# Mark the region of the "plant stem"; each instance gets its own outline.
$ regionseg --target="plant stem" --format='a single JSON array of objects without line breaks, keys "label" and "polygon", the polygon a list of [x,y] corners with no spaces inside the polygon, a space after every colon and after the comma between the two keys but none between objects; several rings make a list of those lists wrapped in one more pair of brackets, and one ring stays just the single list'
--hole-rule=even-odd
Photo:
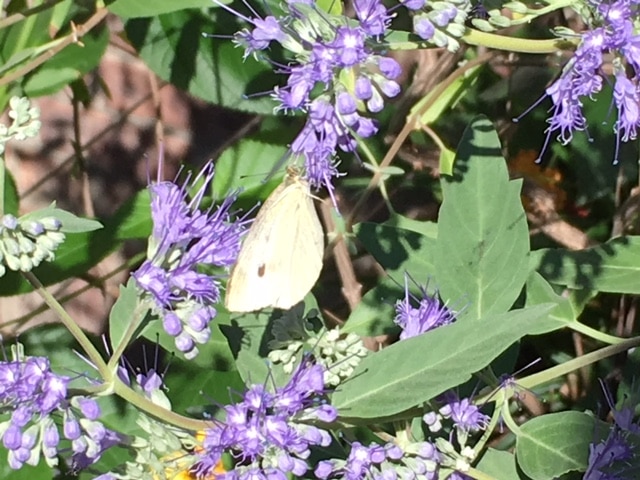
[{"label": "plant stem", "polygon": [[172,411],[166,409],[154,403],[142,395],[133,390],[116,377],[113,384],[113,392],[131,404],[148,414],[162,421],[170,424],[182,429],[191,431],[198,432],[211,427],[211,421],[193,419],[180,415]]},{"label": "plant stem", "polygon": [[609,346],[576,358],[564,363],[535,374],[523,378],[517,381],[518,386],[528,389],[532,388],[585,366],[635,347],[640,346],[640,337],[635,337],[624,341],[616,345]]},{"label": "plant stem", "polygon": [[75,321],[69,315],[59,302],[55,298],[51,293],[46,290],[37,278],[32,272],[22,272],[22,274],[31,284],[49,307],[54,311],[65,326],[81,346],[85,353],[98,371],[102,378],[109,381],[113,376],[101,355]]}]

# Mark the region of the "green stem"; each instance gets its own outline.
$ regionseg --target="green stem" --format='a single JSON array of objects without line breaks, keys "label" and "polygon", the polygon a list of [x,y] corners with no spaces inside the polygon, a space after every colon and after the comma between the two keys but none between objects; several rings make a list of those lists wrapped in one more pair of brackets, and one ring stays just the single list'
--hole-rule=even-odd
[{"label": "green stem", "polygon": [[157,405],[142,395],[133,390],[116,377],[113,384],[113,392],[137,408],[162,421],[170,424],[182,429],[191,431],[198,432],[211,427],[211,421],[193,419],[181,415]]},{"label": "green stem", "polygon": [[539,385],[583,367],[635,347],[640,346],[640,337],[635,337],[624,341],[616,345],[609,346],[588,354],[581,356],[559,365],[521,379],[516,382],[519,386],[527,389],[531,389]]},{"label": "green stem", "polygon": [[571,323],[567,325],[570,329],[589,337],[604,343],[611,345],[616,345],[622,343],[628,339],[626,339],[611,335],[601,332],[581,323],[576,321]]},{"label": "green stem", "polygon": [[[460,39],[463,43],[509,52],[540,54],[554,53],[561,50],[577,46],[579,39],[572,40],[561,38],[547,39],[543,40],[527,38],[520,38],[479,31],[474,29],[468,28],[466,32]],[[396,42],[389,42],[388,46],[390,50],[415,50],[420,49],[433,48],[433,46],[427,42],[421,41],[400,41]]]},{"label": "green stem", "polygon": [[502,404],[508,403],[508,398],[505,394],[504,390],[500,389],[498,394],[501,398],[496,399],[496,403],[490,422],[479,441],[475,444],[474,448],[475,456],[477,456],[483,450],[484,446],[489,440],[493,434],[493,432],[501,417]]},{"label": "green stem", "polygon": [[[373,171],[376,172],[379,170],[379,165],[375,158],[375,156],[365,141],[363,141],[358,144],[360,149],[364,154],[367,159],[373,166]],[[379,183],[378,187],[380,191],[382,197],[388,209],[390,214],[395,214],[395,210],[394,210],[390,200],[388,194],[384,180]]]},{"label": "green stem", "polygon": [[115,371],[118,365],[118,363],[126,348],[143,321],[149,309],[148,305],[139,301],[133,313],[133,320],[129,324],[123,336],[116,347],[108,363],[108,367],[110,371]]},{"label": "green stem", "polygon": [[470,468],[469,470],[465,472],[465,474],[477,480],[498,480],[494,477],[474,468]]},{"label": "green stem", "polygon": [[509,403],[505,402],[502,406],[501,411],[501,417],[505,424],[514,435],[519,436],[522,434],[521,430],[512,417],[508,407]]},{"label": "green stem", "polygon": [[565,49],[570,46],[576,46],[580,40],[571,41],[558,38],[541,40],[526,38],[519,38],[480,31],[473,29],[468,29],[461,39],[464,42],[468,44],[510,52],[541,54],[553,53]]},{"label": "green stem", "polygon": [[[88,283],[74,291],[57,299],[58,303],[63,304],[94,288],[99,288],[105,281],[124,270],[128,270],[139,263],[147,256],[146,252],[141,252],[131,258],[124,263],[113,270],[98,278],[94,282]],[[9,320],[0,323],[0,330],[13,326],[18,327],[40,314],[46,311],[48,307],[45,303],[19,317]]]},{"label": "green stem", "polygon": [[22,274],[31,284],[49,307],[57,314],[59,318],[80,345],[103,379],[110,379],[112,375],[103,359],[101,355],[75,321],[69,315],[58,301],[43,286],[34,274],[30,272],[22,272]]},{"label": "green stem", "polygon": [[520,19],[514,19],[510,21],[511,25],[517,25],[527,23],[529,23],[533,20],[541,16],[546,14],[566,7],[570,7],[576,3],[575,0],[561,0],[559,1],[547,0],[548,5],[544,7],[537,9],[529,10],[530,14],[526,14]]}]

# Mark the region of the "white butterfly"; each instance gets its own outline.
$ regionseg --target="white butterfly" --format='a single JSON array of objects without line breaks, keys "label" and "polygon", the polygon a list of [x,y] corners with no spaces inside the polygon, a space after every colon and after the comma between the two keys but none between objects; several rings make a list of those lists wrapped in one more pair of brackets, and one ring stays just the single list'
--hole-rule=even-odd
[{"label": "white butterfly", "polygon": [[248,312],[270,307],[289,309],[303,299],[317,281],[321,270],[324,250],[324,233],[314,206],[307,181],[301,178],[299,169],[289,166],[284,181],[271,194],[262,206],[245,239],[227,285],[225,304],[230,312]]}]

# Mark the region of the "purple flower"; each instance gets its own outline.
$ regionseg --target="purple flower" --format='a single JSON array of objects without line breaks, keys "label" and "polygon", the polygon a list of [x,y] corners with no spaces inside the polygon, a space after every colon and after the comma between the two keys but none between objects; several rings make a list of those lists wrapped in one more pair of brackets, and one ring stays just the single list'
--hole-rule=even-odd
[{"label": "purple flower", "polygon": [[449,324],[454,322],[456,314],[442,303],[437,296],[437,292],[432,296],[427,293],[427,288],[420,286],[421,297],[416,300],[420,303],[416,308],[412,304],[413,297],[409,292],[407,280],[405,278],[405,298],[396,303],[396,315],[394,322],[402,328],[399,339],[403,340],[426,332],[441,326]]},{"label": "purple flower", "polygon": [[[103,445],[99,452],[91,453],[93,460],[97,460],[102,452],[112,444],[104,445],[102,440],[111,433],[97,420],[101,414],[98,404],[92,399],[84,397],[74,397],[70,402],[67,398],[70,378],[52,372],[48,360],[43,357],[29,357],[13,361],[0,361],[0,409],[12,411],[10,420],[0,427],[0,437],[5,448],[9,450],[8,462],[12,469],[19,469],[26,463],[36,465],[43,453],[48,462],[57,457],[60,434],[52,418],[63,417],[63,433],[66,438],[75,442],[85,441],[87,445]],[[82,426],[73,410],[78,410],[84,423]],[[86,442],[94,436],[93,443]]]},{"label": "purple flower", "polygon": [[224,407],[225,421],[217,423],[205,432],[203,447],[195,472],[202,477],[213,473],[224,452],[231,453],[240,460],[235,470],[216,476],[224,479],[247,478],[285,478],[289,474],[296,476],[304,476],[310,468],[306,461],[310,454],[310,446],[327,446],[332,442],[329,433],[308,423],[298,423],[298,419],[322,418],[325,422],[333,422],[337,417],[337,412],[324,403],[324,373],[322,367],[313,363],[310,358],[304,358],[287,384],[270,394],[262,384],[254,385],[248,389],[240,402]]},{"label": "purple flower", "polygon": [[459,432],[468,433],[486,429],[489,421],[489,417],[481,413],[478,407],[472,403],[468,398],[459,399],[454,395],[450,395],[448,404],[439,410],[444,418],[450,418]]},{"label": "purple flower", "polygon": [[635,470],[629,465],[636,464],[640,458],[637,448],[640,434],[640,426],[633,422],[637,405],[638,393],[634,392],[631,397],[627,397],[619,408],[615,407],[611,394],[605,385],[601,382],[607,402],[613,414],[614,421],[605,440],[597,439],[590,445],[588,466],[583,479],[588,480],[622,480],[636,478]]},{"label": "purple flower", "polygon": [[176,338],[176,347],[190,359],[198,353],[196,343],[205,343],[210,337],[209,324],[218,312],[211,306],[220,300],[220,283],[218,279],[198,270],[199,265],[212,265],[227,268],[234,263],[240,248],[240,239],[245,227],[245,221],[232,222],[229,211],[236,196],[226,198],[219,207],[202,212],[198,208],[203,198],[205,189],[213,177],[213,163],[208,163],[194,180],[203,185],[189,201],[188,195],[189,183],[181,187],[172,182],[162,182],[150,186],[152,199],[151,210],[154,227],[149,243],[148,258],[133,275],[138,286],[150,299],[156,312],[161,316],[166,332]]},{"label": "purple flower", "polygon": [[321,461],[316,468],[315,473],[318,478],[325,479],[332,477],[339,478],[343,478],[347,480],[361,480],[367,478],[375,478],[372,474],[372,470],[378,465],[386,460],[385,448],[377,444],[372,444],[367,447],[358,442],[352,442],[350,452],[345,462],[340,462],[333,460]]},{"label": "purple flower", "polygon": [[633,81],[627,78],[624,72],[619,71],[615,76],[614,95],[614,99],[615,103],[618,108],[619,115],[616,124],[616,130],[618,135],[623,142],[636,139],[637,135],[637,128],[640,124],[640,96],[638,91],[637,80]]},{"label": "purple flower", "polygon": [[428,17],[424,16],[415,16],[414,19],[414,30],[417,35],[424,40],[430,40],[434,37],[435,31],[435,26]]},{"label": "purple flower", "polygon": [[425,5],[426,4],[426,0],[401,0],[401,4],[405,7],[410,10],[418,10],[422,9]]},{"label": "purple flower", "polygon": [[[319,10],[313,1],[291,1],[284,3],[282,17],[248,18],[226,6],[220,5],[253,26],[253,30],[244,30],[236,34],[235,42],[246,49],[245,56],[265,48],[273,41],[280,43],[293,57],[289,63],[276,65],[276,72],[287,75],[286,86],[273,88],[273,97],[279,104],[275,110],[308,112],[309,120],[292,144],[290,155],[304,158],[306,178],[314,188],[326,187],[335,203],[332,181],[339,175],[335,159],[339,149],[346,152],[355,152],[358,137],[368,138],[378,132],[375,124],[366,114],[379,112],[384,106],[384,97],[394,97],[400,93],[400,85],[393,80],[400,76],[400,64],[385,56],[388,49],[383,37],[389,26],[392,16],[381,0],[355,0],[353,6],[357,20],[347,20],[342,16]],[[368,101],[346,105],[344,94]]]},{"label": "purple flower", "polygon": [[596,444],[592,443],[589,448],[589,454],[588,467],[582,480],[622,480],[636,478],[632,475],[617,474],[616,470],[623,472],[628,461],[636,455],[635,449],[628,440],[626,434],[616,426],[614,426],[605,440]]},{"label": "purple flower", "polygon": [[543,151],[545,150],[552,134],[556,133],[559,141],[566,144],[572,140],[574,132],[586,130],[587,123],[582,110],[584,98],[594,98],[595,94],[601,91],[606,78],[602,68],[606,54],[613,57],[614,73],[614,102],[618,112],[618,117],[613,127],[618,139],[614,161],[618,160],[619,143],[635,139],[637,135],[637,128],[640,123],[638,84],[638,75],[640,71],[640,36],[634,33],[633,20],[640,12],[640,4],[627,0],[617,0],[605,2],[589,0],[594,15],[591,28],[584,32],[573,57],[565,67],[560,77],[546,89],[546,95],[552,100],[551,116],[547,121],[549,125]]},{"label": "purple flower", "polygon": [[354,8],[358,19],[362,28],[367,35],[374,36],[384,35],[389,25],[392,16],[388,14],[388,11],[380,0],[354,0]]}]

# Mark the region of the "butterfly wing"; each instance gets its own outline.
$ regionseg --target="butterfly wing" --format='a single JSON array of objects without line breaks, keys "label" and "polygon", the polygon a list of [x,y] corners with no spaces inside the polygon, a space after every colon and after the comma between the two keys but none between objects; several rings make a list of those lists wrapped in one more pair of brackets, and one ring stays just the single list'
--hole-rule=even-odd
[{"label": "butterfly wing", "polygon": [[283,230],[281,234],[287,237],[277,243],[282,250],[272,260],[280,259],[281,265],[273,265],[274,270],[279,273],[279,284],[278,295],[272,306],[283,309],[289,309],[304,298],[316,282],[321,272],[324,249],[324,234],[314,206],[312,198],[309,194],[306,185],[301,185],[304,195],[303,199],[296,204],[289,230]]},{"label": "butterfly wing", "polygon": [[225,301],[228,310],[236,312],[247,312],[269,307],[288,309],[304,298],[318,278],[322,265],[322,258],[324,247],[324,235],[305,181],[298,180],[283,183],[272,193],[260,210],[244,242],[228,283]]}]

